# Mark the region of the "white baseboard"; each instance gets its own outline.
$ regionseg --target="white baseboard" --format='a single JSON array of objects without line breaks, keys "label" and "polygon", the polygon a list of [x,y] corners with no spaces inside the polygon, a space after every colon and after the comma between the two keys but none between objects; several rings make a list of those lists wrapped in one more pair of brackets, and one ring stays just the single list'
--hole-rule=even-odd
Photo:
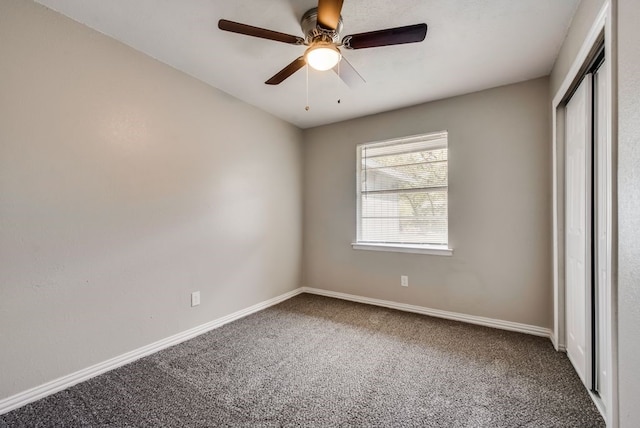
[{"label": "white baseboard", "polygon": [[561,352],[566,352],[566,347],[564,344],[560,344],[558,341],[557,337],[552,330],[550,333],[550,339],[556,351]]},{"label": "white baseboard", "polygon": [[226,324],[272,306],[304,292],[319,295],[421,314],[441,318],[545,337],[551,337],[551,331],[545,328],[529,325],[475,316],[412,305],[307,287],[302,287],[281,295],[177,334],[78,371],[1,400],[0,401],[0,415],[60,391],[81,382],[159,351],[190,339]]},{"label": "white baseboard", "polygon": [[4,399],[0,400],[0,415],[60,391],[81,382],[159,351],[190,339],[231,322],[267,308],[302,293],[302,287],[289,292],[201,325],[142,347],[94,365],[14,395]]},{"label": "white baseboard", "polygon": [[513,331],[538,336],[551,338],[551,329],[519,323],[457,313],[401,303],[364,297],[321,289],[306,287],[302,287],[302,292],[368,304],[441,318],[505,330]]}]

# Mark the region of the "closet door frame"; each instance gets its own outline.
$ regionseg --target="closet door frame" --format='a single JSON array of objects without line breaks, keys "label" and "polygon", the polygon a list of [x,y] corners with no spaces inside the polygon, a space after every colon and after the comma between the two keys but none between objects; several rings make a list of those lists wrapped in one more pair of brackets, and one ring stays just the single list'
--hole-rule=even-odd
[{"label": "closet door frame", "polygon": [[599,48],[604,44],[606,59],[608,63],[608,80],[605,84],[609,94],[606,104],[607,135],[603,143],[598,143],[594,149],[595,156],[602,157],[606,153],[605,159],[595,159],[594,172],[599,178],[595,184],[598,197],[594,211],[595,219],[605,219],[604,225],[600,225],[597,233],[605,233],[607,237],[595,241],[601,241],[594,250],[596,265],[607,267],[604,277],[597,279],[605,306],[598,313],[605,325],[599,325],[602,335],[599,344],[605,343],[603,350],[606,374],[605,385],[598,385],[608,393],[602,397],[588,388],[590,395],[603,416],[608,426],[617,426],[618,416],[617,401],[617,304],[616,257],[615,249],[617,244],[616,151],[617,132],[614,125],[616,54],[613,38],[611,1],[607,0],[590,29],[577,56],[552,101],[552,164],[553,182],[552,186],[553,246],[553,324],[551,339],[556,350],[566,352],[565,283],[565,160],[565,111],[564,106],[590,66]]}]

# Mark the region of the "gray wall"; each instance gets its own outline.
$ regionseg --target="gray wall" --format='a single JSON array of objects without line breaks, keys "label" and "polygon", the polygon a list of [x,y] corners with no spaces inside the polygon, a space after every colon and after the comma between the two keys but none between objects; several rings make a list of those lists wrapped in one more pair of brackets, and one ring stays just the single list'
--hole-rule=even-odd
[{"label": "gray wall", "polygon": [[[544,327],[551,327],[551,153],[549,121],[549,80],[544,78],[308,130],[304,134],[304,220],[303,285],[340,292]],[[453,257],[353,250],[350,244],[356,237],[356,144],[440,130],[449,130],[450,163],[449,167],[450,243],[454,251]],[[409,288],[400,287],[400,275],[409,275]]]},{"label": "gray wall", "polygon": [[637,26],[640,21],[640,3],[636,0],[618,0],[618,108],[618,168],[618,223],[619,227],[618,268],[618,339],[620,427],[637,427],[640,420],[640,369],[637,358],[640,354],[640,72],[640,33]]},{"label": "gray wall", "polygon": [[583,43],[598,14],[607,0],[582,0],[572,20],[570,28],[557,58],[550,76],[551,97],[553,98],[560,87]]},{"label": "gray wall", "polygon": [[[301,131],[287,124],[102,35],[31,2],[20,0],[0,0],[0,297],[0,399],[297,288],[300,282],[301,226]],[[190,308],[190,291],[201,290],[202,306]]]}]

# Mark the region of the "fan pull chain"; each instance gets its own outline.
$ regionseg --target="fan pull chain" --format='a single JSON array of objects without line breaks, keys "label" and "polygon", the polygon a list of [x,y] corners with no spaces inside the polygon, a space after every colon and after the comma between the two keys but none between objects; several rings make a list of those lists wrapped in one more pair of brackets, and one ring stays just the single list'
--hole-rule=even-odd
[{"label": "fan pull chain", "polygon": [[308,111],[309,111],[310,107],[309,106],[309,66],[307,63],[305,67],[306,73],[306,103],[305,110]]}]

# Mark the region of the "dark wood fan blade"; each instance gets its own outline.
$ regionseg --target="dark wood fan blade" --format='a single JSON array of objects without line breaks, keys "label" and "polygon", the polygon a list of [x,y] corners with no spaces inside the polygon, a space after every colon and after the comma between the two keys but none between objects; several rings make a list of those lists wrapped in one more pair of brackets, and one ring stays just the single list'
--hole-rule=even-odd
[{"label": "dark wood fan blade", "polygon": [[317,9],[318,11],[317,20],[318,24],[324,28],[331,30],[335,30],[337,28],[339,21],[342,7],[343,3],[343,0],[319,0]]},{"label": "dark wood fan blade", "polygon": [[290,44],[303,44],[304,40],[303,38],[262,28],[252,26],[223,19],[218,21],[218,28],[222,30],[236,33],[260,38],[277,41]]},{"label": "dark wood fan blade", "polygon": [[410,43],[420,42],[425,39],[427,31],[427,24],[423,23],[414,25],[393,28],[382,30],[351,35],[345,37],[342,42],[344,47],[348,49],[359,49]]},{"label": "dark wood fan blade", "polygon": [[306,64],[303,56],[300,56],[264,83],[271,85],[277,85],[279,84],[292,75]]},{"label": "dark wood fan blade", "polygon": [[343,56],[341,62],[333,68],[334,72],[352,89],[354,89],[362,85],[366,82],[363,77],[359,74],[348,60]]}]

